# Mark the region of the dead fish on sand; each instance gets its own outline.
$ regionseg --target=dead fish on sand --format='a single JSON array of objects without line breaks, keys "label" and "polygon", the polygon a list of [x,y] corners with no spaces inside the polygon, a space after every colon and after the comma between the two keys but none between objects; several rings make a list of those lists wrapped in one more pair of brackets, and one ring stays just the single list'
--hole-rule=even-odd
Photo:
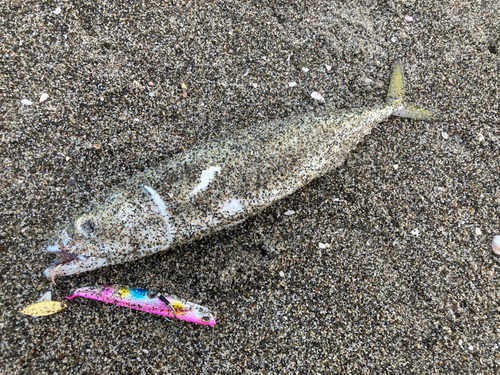
[{"label": "dead fish on sand", "polygon": [[138,175],[112,193],[100,204],[96,203],[88,210],[75,217],[60,233],[54,244],[45,250],[60,256],[44,273],[47,277],[71,275],[110,265],[127,262],[165,250],[174,245],[185,243],[227,227],[236,225],[341,164],[347,155],[376,124],[395,116],[424,120],[438,119],[432,112],[407,105],[404,101],[402,66],[397,64],[392,75],[386,104],[342,112],[301,115],[279,120],[200,145],[186,153],[177,155],[166,165]]}]

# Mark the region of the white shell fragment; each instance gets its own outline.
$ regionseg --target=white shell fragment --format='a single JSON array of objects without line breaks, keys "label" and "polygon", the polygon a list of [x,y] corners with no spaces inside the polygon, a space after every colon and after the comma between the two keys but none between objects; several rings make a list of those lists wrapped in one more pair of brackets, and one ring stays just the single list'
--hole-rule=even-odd
[{"label": "white shell fragment", "polygon": [[418,237],[420,233],[421,232],[417,229],[413,229],[410,233],[410,234],[415,236]]},{"label": "white shell fragment", "polygon": [[281,277],[285,277],[285,273],[282,271],[280,271],[279,274]]},{"label": "white shell fragment", "polygon": [[441,134],[442,136],[445,140],[449,139],[449,137],[448,133],[447,133],[443,131]]},{"label": "white shell fragment", "polygon": [[322,243],[318,243],[318,247],[321,249],[331,248],[331,245],[329,244]]},{"label": "white shell fragment", "polygon": [[256,83],[252,83],[252,86],[255,88],[259,87],[258,86],[258,84]]},{"label": "white shell fragment", "polygon": [[293,82],[290,82],[288,83],[289,87],[294,87],[298,84],[297,83],[292,81]]},{"label": "white shell fragment", "polygon": [[51,291],[46,292],[41,298],[40,298],[38,302],[49,301],[51,301]]},{"label": "white shell fragment", "polygon": [[41,103],[42,103],[50,96],[46,93],[43,93],[40,98],[39,101]]},{"label": "white shell fragment", "polygon": [[480,228],[478,227],[475,228],[475,233],[477,236],[482,235],[482,232]]},{"label": "white shell fragment", "polygon": [[304,72],[308,72],[309,70],[309,68],[305,67],[303,67],[302,70]]},{"label": "white shell fragment", "polygon": [[33,102],[27,99],[23,99],[19,102],[21,102],[21,104],[26,105],[32,105],[33,103]]},{"label": "white shell fragment", "polygon": [[495,235],[492,242],[492,249],[495,255],[500,255],[500,235]]},{"label": "white shell fragment", "polygon": [[317,92],[313,92],[311,95],[311,96],[313,99],[325,102],[325,101],[321,94]]},{"label": "white shell fragment", "polygon": [[332,66],[325,64],[325,66],[328,72],[329,71],[332,69]]},{"label": "white shell fragment", "polygon": [[405,15],[405,21],[407,22],[411,22],[413,21],[413,17],[409,15]]},{"label": "white shell fragment", "polygon": [[295,211],[291,210],[289,210],[285,212],[284,215],[290,216],[291,215],[295,214]]},{"label": "white shell fragment", "polygon": [[56,15],[57,15],[61,13],[62,11],[63,10],[59,7],[58,7],[52,12]]}]

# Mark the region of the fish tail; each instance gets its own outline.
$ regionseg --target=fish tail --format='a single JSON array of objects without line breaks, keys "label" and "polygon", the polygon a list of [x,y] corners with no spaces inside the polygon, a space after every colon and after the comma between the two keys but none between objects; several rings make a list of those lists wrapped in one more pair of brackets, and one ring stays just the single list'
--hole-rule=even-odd
[{"label": "fish tail", "polygon": [[404,99],[405,94],[404,91],[404,81],[402,65],[398,62],[395,66],[391,77],[387,97],[387,102],[394,105],[394,110],[392,114],[394,116],[409,118],[417,120],[436,121],[441,119],[437,114],[426,109],[417,107],[406,103]]}]

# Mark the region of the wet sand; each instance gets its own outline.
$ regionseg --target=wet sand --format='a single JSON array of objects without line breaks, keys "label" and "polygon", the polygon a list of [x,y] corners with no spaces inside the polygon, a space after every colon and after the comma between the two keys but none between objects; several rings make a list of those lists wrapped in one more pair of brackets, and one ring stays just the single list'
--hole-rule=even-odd
[{"label": "wet sand", "polygon": [[[327,1],[279,2],[275,1],[207,2],[76,2],[48,3],[19,2],[0,5],[1,43],[0,78],[0,172],[0,260],[2,281],[0,295],[0,370],[4,373],[109,373],[191,372],[198,373],[385,372],[497,372],[500,364],[498,317],[500,259],[491,254],[491,239],[500,232],[500,128],[499,5],[494,1],[430,2],[408,1],[381,3]],[[58,280],[57,288],[41,274],[53,258],[42,251],[60,228],[87,204],[140,171],[166,162],[170,157],[212,137],[292,114],[367,106],[384,101],[392,67],[397,60],[404,63],[407,101],[441,113],[443,120],[433,124],[397,118],[378,125],[339,168],[231,230],[133,262]],[[155,289],[210,307],[217,313],[218,324],[212,329],[84,299],[74,299],[65,311],[42,319],[17,313],[49,290],[57,301],[79,286],[113,284]],[[310,98],[315,90],[325,98],[326,104]],[[49,97],[38,103],[43,92]]]}]

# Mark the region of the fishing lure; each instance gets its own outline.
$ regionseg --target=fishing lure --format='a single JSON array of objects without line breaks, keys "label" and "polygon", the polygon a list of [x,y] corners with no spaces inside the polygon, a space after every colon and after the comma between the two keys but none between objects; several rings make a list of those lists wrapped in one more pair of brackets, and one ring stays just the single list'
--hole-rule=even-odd
[{"label": "fishing lure", "polygon": [[172,246],[186,243],[239,223],[293,192],[341,164],[348,154],[376,124],[385,121],[391,116],[407,117],[420,120],[434,120],[438,117],[429,111],[407,105],[404,100],[402,65],[397,64],[391,77],[386,103],[348,111],[325,111],[323,115],[307,114],[274,121],[202,144],[185,153],[175,155],[166,165],[137,175],[124,185],[117,189],[102,202],[96,202],[86,211],[78,215],[62,230],[53,244],[45,250],[60,257],[43,272],[48,277],[72,275],[101,267],[130,261],[165,250]]},{"label": "fishing lure", "polygon": [[215,325],[216,321],[210,310],[202,306],[171,296],[154,293],[146,290],[126,287],[87,287],[76,289],[71,296],[65,298],[69,300],[78,297],[83,297],[134,309],[160,315],[209,326]]}]

